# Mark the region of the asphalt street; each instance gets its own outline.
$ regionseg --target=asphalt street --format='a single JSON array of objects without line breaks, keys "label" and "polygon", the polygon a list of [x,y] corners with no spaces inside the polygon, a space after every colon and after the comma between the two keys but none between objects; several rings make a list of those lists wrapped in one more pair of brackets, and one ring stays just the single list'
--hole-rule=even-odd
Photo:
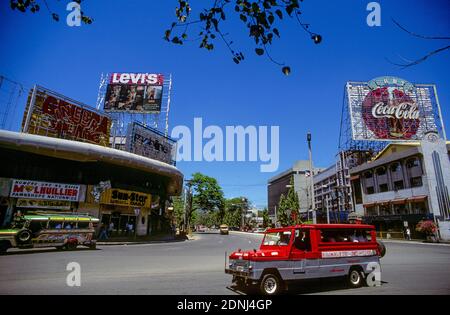
[{"label": "asphalt street", "polygon": [[[121,246],[103,246],[94,251],[86,249],[80,249],[70,252],[50,249],[40,250],[14,250],[0,257],[0,294],[167,294],[180,295],[193,294],[204,295],[215,294],[222,295],[239,293],[227,288],[231,283],[231,277],[224,274],[225,252],[230,252],[239,248],[250,249],[259,247],[261,236],[256,235],[234,234],[223,236],[214,233],[208,234],[196,234],[196,240],[179,242]],[[382,260],[382,287],[349,289],[339,280],[310,281],[294,286],[288,294],[450,294],[450,246],[422,244],[389,243],[387,245],[387,254]],[[65,267],[72,262],[79,263],[81,268],[81,287],[69,287],[66,283],[66,279],[69,274]]]}]

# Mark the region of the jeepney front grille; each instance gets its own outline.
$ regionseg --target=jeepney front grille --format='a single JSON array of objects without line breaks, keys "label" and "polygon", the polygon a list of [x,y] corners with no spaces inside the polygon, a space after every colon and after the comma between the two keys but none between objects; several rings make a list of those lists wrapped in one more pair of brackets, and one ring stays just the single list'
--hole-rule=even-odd
[{"label": "jeepney front grille", "polygon": [[229,269],[240,272],[248,272],[249,270],[250,262],[247,260],[230,260],[229,263]]}]

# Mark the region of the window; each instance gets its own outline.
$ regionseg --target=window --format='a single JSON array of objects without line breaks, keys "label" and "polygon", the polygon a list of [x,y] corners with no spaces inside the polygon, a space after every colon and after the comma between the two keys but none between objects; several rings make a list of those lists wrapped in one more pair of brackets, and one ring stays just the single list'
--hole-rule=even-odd
[{"label": "window", "polygon": [[284,231],[282,232],[266,233],[263,243],[263,245],[268,246],[285,246],[289,245],[290,240],[291,236],[291,231]]},{"label": "window", "polygon": [[370,231],[366,230],[356,229],[342,229],[338,230],[325,230],[321,231],[321,242],[325,243],[344,242],[367,242],[371,240],[371,236]]},{"label": "window", "polygon": [[311,247],[310,230],[296,230],[295,233],[295,238],[294,245],[296,249],[303,251],[311,251]]},{"label": "window", "polygon": [[418,176],[419,177],[414,177],[410,179],[411,188],[412,187],[421,187],[422,185],[422,177]]},{"label": "window", "polygon": [[366,193],[369,194],[367,195],[374,194],[375,190],[374,192],[374,188],[372,185],[371,187],[367,187],[366,189]]},{"label": "window", "polygon": [[379,185],[379,191],[382,192],[387,192],[389,190],[388,185],[389,184],[383,184]]},{"label": "window", "polygon": [[381,176],[386,175],[386,169],[383,167],[381,167],[377,169],[376,172],[377,176]]},{"label": "window", "polygon": [[399,163],[393,163],[390,167],[390,171],[393,173],[395,173],[399,171],[400,170],[400,166]]},{"label": "window", "polygon": [[419,167],[420,166],[419,161],[417,158],[415,158],[408,160],[406,163],[406,167],[409,169],[416,167]]},{"label": "window", "polygon": [[394,190],[399,190],[404,189],[404,184],[403,180],[398,180],[400,181],[395,181],[394,184]]},{"label": "window", "polygon": [[373,177],[373,176],[372,172],[367,172],[364,174],[364,177],[365,179],[369,179]]},{"label": "window", "polygon": [[353,182],[353,189],[355,198],[355,202],[356,204],[360,204],[363,202],[362,197],[361,184],[359,179],[354,181]]},{"label": "window", "polygon": [[88,229],[89,227],[89,222],[78,222],[78,229]]},{"label": "window", "polygon": [[49,224],[49,229],[62,229],[63,222],[59,221],[50,221]]},{"label": "window", "polygon": [[374,216],[378,215],[377,210],[375,206],[370,206],[372,207],[367,207],[366,210],[366,215],[369,216]]}]

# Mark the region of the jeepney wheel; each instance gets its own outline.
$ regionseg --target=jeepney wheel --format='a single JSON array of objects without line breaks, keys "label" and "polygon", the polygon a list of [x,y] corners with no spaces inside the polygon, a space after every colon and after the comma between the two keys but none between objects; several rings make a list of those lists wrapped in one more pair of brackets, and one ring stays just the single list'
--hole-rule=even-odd
[{"label": "jeepney wheel", "polygon": [[348,275],[348,283],[350,287],[354,288],[358,288],[362,286],[363,282],[363,277],[360,269],[358,268],[351,268]]},{"label": "jeepney wheel", "polygon": [[76,249],[78,244],[75,242],[68,242],[65,246],[67,250],[71,251]]},{"label": "jeepney wheel", "polygon": [[277,295],[281,292],[282,288],[282,286],[280,278],[276,275],[268,273],[269,274],[264,275],[264,276],[260,283],[260,290],[263,295]]},{"label": "jeepney wheel", "polygon": [[31,231],[25,229],[18,232],[16,238],[18,243],[21,245],[29,243],[31,241],[32,235]]}]

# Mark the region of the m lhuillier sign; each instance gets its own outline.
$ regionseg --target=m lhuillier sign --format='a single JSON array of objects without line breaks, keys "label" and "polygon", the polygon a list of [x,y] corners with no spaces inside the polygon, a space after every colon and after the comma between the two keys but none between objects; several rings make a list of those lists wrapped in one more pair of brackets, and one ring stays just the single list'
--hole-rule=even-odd
[{"label": "m lhuillier sign", "polygon": [[43,182],[24,180],[13,180],[10,197],[19,198],[35,199],[50,200],[73,201],[78,201],[79,196],[80,192],[80,185],[67,184],[55,183]]},{"label": "m lhuillier sign", "polygon": [[347,83],[347,92],[353,131],[353,139],[358,140],[421,140],[427,132],[433,131],[437,131],[435,112],[434,107],[438,106],[436,98],[434,86],[430,85],[414,85],[405,80],[394,77],[380,77],[367,82],[351,82]]}]

